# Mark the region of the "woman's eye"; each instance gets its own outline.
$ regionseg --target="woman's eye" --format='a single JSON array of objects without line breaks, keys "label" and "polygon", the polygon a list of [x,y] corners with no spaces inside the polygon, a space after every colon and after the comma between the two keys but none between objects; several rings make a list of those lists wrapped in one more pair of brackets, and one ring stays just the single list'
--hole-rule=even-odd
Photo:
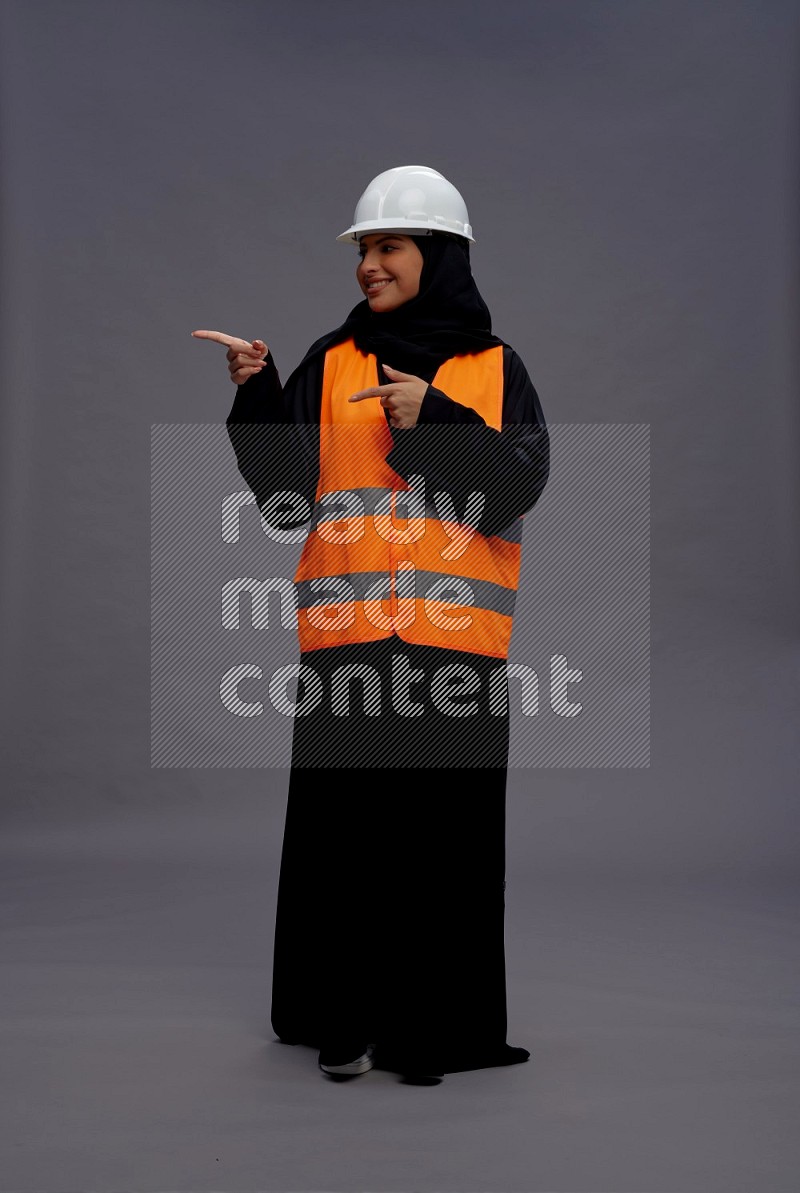
[{"label": "woman's eye", "polygon": [[[380,252],[383,253],[395,251],[398,251],[400,246],[387,244],[382,244],[384,245],[377,246]],[[366,250],[362,249],[357,252],[357,255],[360,262],[363,262],[367,254]]]}]

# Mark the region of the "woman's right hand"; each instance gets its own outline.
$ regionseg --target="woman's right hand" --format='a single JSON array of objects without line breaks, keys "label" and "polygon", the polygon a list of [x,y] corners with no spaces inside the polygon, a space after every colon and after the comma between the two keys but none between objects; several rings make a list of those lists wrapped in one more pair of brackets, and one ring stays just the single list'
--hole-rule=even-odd
[{"label": "woman's right hand", "polygon": [[265,343],[258,338],[250,342],[218,331],[208,330],[196,330],[191,333],[193,337],[215,341],[229,347],[226,355],[231,380],[239,386],[264,368],[269,351]]}]

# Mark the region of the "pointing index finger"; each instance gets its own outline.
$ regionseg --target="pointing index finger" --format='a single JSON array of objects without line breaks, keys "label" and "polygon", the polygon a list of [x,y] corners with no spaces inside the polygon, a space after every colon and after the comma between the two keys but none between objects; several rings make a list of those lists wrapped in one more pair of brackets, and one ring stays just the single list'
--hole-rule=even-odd
[{"label": "pointing index finger", "polygon": [[391,392],[394,387],[388,386],[383,387],[372,387],[356,393],[347,398],[349,402],[358,401],[372,397],[380,397]]},{"label": "pointing index finger", "polygon": [[240,338],[228,335],[228,334],[213,330],[196,330],[191,333],[193,337],[210,340],[214,341],[229,347],[236,347],[243,351],[252,351],[252,347],[251,343]]}]

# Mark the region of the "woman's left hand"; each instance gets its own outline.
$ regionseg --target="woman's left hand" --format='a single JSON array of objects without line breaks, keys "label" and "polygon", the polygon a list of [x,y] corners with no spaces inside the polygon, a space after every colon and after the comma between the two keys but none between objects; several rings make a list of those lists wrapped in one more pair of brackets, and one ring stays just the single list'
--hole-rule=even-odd
[{"label": "woman's left hand", "polygon": [[389,416],[391,427],[407,429],[416,425],[421,405],[429,383],[418,377],[404,373],[383,364],[384,373],[392,379],[390,384],[369,388],[352,395],[348,400],[352,402],[377,396]]}]

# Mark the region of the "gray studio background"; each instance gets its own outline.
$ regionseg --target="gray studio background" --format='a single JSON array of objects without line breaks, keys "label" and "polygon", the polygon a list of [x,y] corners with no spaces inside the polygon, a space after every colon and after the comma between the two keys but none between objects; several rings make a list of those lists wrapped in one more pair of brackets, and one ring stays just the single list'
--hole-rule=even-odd
[{"label": "gray studio background", "polygon": [[[797,726],[798,636],[797,197],[798,5],[794,3],[405,3],[399,8],[355,4],[18,2],[2,5],[0,105],[1,174],[3,834],[1,1189],[358,1191],[783,1193],[797,1186]],[[405,162],[434,165],[463,191],[476,235],[472,267],[500,333],[524,358],[550,423],[649,423],[651,459],[651,765],[514,769],[509,777],[507,931],[510,1042],[531,1048],[529,1065],[448,1076],[440,1087],[410,1087],[376,1071],[345,1087],[321,1079],[313,1053],[275,1043],[267,1020],[274,907],[287,777],[282,768],[150,768],[150,426],[225,421],[234,394],[221,347],[189,338],[195,327],[266,339],[283,375],[357,300],[351,251],[335,242],[368,179]]]}]

